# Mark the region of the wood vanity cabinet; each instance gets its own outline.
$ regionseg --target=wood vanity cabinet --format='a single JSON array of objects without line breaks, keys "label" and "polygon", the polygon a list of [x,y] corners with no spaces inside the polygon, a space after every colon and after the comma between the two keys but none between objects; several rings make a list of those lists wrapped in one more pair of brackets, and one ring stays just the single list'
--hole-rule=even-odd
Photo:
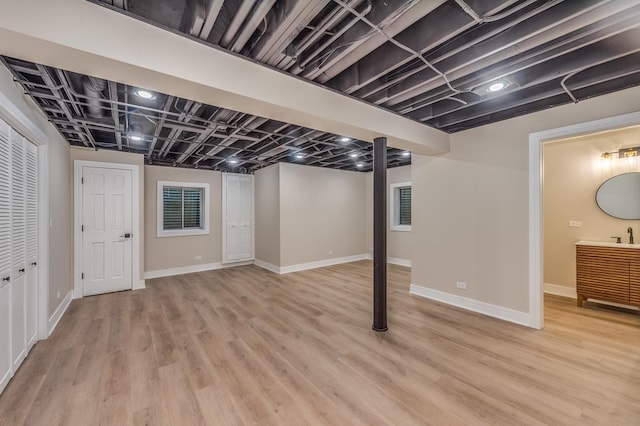
[{"label": "wood vanity cabinet", "polygon": [[640,306],[640,248],[632,248],[590,245],[577,245],[577,304],[581,307],[584,300],[589,298],[635,306]]}]

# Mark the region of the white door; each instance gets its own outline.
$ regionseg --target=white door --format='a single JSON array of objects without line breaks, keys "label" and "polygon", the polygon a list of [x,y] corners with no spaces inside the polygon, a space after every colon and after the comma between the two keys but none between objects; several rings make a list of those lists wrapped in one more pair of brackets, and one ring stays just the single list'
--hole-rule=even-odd
[{"label": "white door", "polygon": [[37,244],[38,240],[38,208],[37,204],[38,196],[38,170],[37,149],[35,145],[28,143],[25,139],[26,147],[26,259],[27,263],[26,270],[26,314],[27,350],[29,351],[37,341],[38,274]]},{"label": "white door", "polygon": [[11,197],[10,174],[10,150],[9,127],[4,121],[0,120],[0,393],[4,389],[11,377],[12,369],[11,336],[11,296],[10,292],[11,268]]},{"label": "white door", "polygon": [[91,295],[132,289],[132,171],[113,168],[104,168],[83,166],[82,171],[82,267],[83,295]]},{"label": "white door", "polygon": [[15,372],[26,357],[27,351],[26,298],[26,200],[25,192],[26,170],[25,140],[17,132],[11,132],[11,230],[11,254],[12,260],[11,279],[12,341],[12,353],[13,371]]},{"label": "white door", "polygon": [[227,263],[251,260],[254,258],[253,249],[254,242],[253,219],[253,175],[223,173],[223,263]]}]

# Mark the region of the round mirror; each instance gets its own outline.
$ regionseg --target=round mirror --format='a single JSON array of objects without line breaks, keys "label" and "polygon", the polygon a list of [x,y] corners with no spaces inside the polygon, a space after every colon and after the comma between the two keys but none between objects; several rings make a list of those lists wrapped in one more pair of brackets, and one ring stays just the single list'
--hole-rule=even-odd
[{"label": "round mirror", "polygon": [[607,180],[599,187],[596,193],[596,201],[601,210],[609,215],[621,219],[640,220],[640,172],[634,172],[618,175]]}]

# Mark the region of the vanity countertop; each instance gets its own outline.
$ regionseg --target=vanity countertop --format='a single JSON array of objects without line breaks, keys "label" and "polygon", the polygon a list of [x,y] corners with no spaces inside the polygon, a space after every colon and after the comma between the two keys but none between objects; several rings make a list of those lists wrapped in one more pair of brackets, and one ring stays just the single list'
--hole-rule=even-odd
[{"label": "vanity countertop", "polygon": [[597,246],[606,247],[619,248],[623,248],[640,249],[640,244],[617,243],[613,242],[588,241],[579,241],[574,244],[576,245]]}]

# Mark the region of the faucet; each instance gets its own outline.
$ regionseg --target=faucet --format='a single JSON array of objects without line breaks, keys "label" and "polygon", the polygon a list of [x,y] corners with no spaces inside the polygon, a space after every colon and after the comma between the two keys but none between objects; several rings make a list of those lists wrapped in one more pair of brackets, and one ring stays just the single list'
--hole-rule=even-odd
[{"label": "faucet", "polygon": [[633,231],[632,227],[628,227],[627,231],[629,234],[629,244],[634,244]]}]

